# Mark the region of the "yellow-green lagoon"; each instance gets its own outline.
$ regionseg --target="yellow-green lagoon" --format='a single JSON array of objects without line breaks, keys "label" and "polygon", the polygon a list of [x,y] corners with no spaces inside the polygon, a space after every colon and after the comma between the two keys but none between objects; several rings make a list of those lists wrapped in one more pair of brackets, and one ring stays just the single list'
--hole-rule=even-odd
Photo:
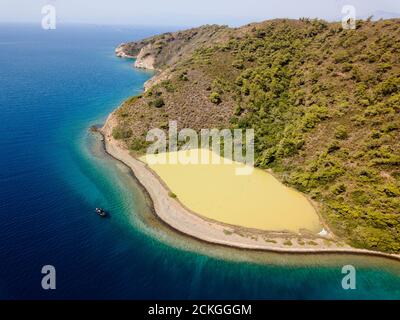
[{"label": "yellow-green lagoon", "polygon": [[[245,168],[244,164],[219,157],[216,153],[205,149],[194,149],[188,150],[142,156],[140,160],[146,162],[149,166],[165,183],[183,205],[200,215],[210,219],[229,224],[250,228],[273,231],[286,231],[299,232],[302,228],[317,233],[322,229],[318,214],[308,199],[302,194],[285,186],[267,171],[259,169],[250,170],[250,174],[244,175],[238,175],[238,169]],[[188,158],[199,160],[187,165],[175,159]],[[205,157],[211,161],[204,161]]]}]

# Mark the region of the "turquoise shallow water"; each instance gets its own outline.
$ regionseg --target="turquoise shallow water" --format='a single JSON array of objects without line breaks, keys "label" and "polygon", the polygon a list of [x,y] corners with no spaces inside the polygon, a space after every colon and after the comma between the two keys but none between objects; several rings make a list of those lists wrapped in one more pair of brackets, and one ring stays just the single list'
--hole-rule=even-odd
[{"label": "turquoise shallow water", "polygon": [[[114,27],[63,26],[54,31],[46,32],[35,26],[0,25],[0,107],[1,115],[0,138],[0,261],[0,299],[108,298],[115,299],[187,298],[300,299],[365,299],[400,298],[400,264],[379,258],[334,255],[330,256],[292,256],[230,249],[202,243],[175,233],[155,218],[147,206],[145,198],[126,167],[107,156],[102,149],[100,140],[86,130],[92,125],[102,123],[108,114],[126,98],[141,91],[144,81],[151,77],[151,73],[132,69],[132,61],[117,59],[112,51],[119,43],[161,32],[164,30]],[[41,290],[41,267],[47,264],[55,265],[57,272],[57,288],[54,292]],[[357,290],[346,291],[341,288],[341,266],[353,264],[357,270]],[[97,205],[107,208],[111,214],[110,219],[100,220],[92,211]]]}]

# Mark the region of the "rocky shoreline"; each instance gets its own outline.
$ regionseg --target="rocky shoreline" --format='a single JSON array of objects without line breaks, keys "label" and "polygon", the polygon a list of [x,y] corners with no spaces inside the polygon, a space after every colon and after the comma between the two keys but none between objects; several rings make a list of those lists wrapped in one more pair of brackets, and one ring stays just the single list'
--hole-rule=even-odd
[{"label": "rocky shoreline", "polygon": [[124,49],[125,49],[126,44],[121,44],[115,49],[115,53],[117,57],[124,58],[128,58],[133,59],[137,57],[130,55],[126,53]]}]

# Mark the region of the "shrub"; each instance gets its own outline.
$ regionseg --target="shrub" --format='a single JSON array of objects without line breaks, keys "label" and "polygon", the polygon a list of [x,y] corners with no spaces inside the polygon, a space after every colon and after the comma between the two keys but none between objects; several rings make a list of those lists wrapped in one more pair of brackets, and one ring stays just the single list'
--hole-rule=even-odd
[{"label": "shrub", "polygon": [[213,104],[217,104],[217,105],[221,103],[222,101],[222,100],[219,93],[216,92],[212,92],[210,96],[210,100]]},{"label": "shrub", "polygon": [[382,191],[389,197],[396,197],[400,196],[400,191],[398,187],[396,185],[392,184],[388,184],[384,186]]},{"label": "shrub", "polygon": [[303,118],[303,126],[302,124],[303,131],[308,131],[309,129],[313,129],[320,121],[320,117],[319,119],[318,115],[311,113],[307,113]]},{"label": "shrub", "polygon": [[371,134],[371,138],[374,139],[379,139],[381,137],[381,133],[379,131],[375,130],[373,130]]},{"label": "shrub", "polygon": [[357,115],[359,116],[355,116],[351,118],[351,122],[352,121],[354,122],[356,126],[360,126],[364,125],[367,119],[363,116],[361,115]]},{"label": "shrub", "polygon": [[113,138],[117,140],[122,139],[127,139],[131,137],[132,135],[132,130],[130,129],[125,129],[118,126],[113,129],[112,134]]},{"label": "shrub", "polygon": [[145,92],[145,96],[148,97],[152,97],[154,93],[153,92],[154,88],[152,88],[150,89]]},{"label": "shrub", "polygon": [[140,151],[146,148],[147,146],[147,141],[141,138],[134,138],[130,144],[130,149],[136,151]]},{"label": "shrub", "polygon": [[284,241],[283,244],[287,246],[292,246],[293,244],[291,240],[288,239]]},{"label": "shrub", "polygon": [[178,196],[174,193],[170,191],[169,194],[168,192],[169,197],[176,199],[177,197]]},{"label": "shrub", "polygon": [[345,192],[346,192],[346,186],[342,183],[337,185],[332,188],[332,193],[335,195],[339,195]]},{"label": "shrub", "polygon": [[286,137],[282,140],[280,144],[279,143],[278,154],[279,154],[283,156],[289,156],[293,155],[297,153],[299,149],[301,149],[304,144],[304,140],[300,135],[296,135],[294,133],[292,137]]},{"label": "shrub", "polygon": [[348,61],[349,55],[346,51],[340,51],[334,55],[334,59],[335,63],[342,63]]},{"label": "shrub", "polygon": [[309,131],[309,130],[314,128],[319,122],[328,118],[328,109],[325,107],[314,104],[314,105],[310,106],[305,114],[302,119],[302,130],[305,131]]},{"label": "shrub", "polygon": [[368,195],[362,190],[356,190],[352,192],[351,191],[351,195],[350,193],[352,199],[356,204],[363,205],[369,204],[370,200]]},{"label": "shrub", "polygon": [[379,95],[384,95],[384,96],[392,94],[398,92],[400,89],[400,77],[391,77],[378,85],[376,89],[376,93]]},{"label": "shrub", "polygon": [[379,165],[398,166],[400,165],[400,156],[394,155],[393,155],[388,158],[380,159],[375,159],[371,160],[370,165],[372,166]]},{"label": "shrub", "polygon": [[367,182],[371,182],[376,180],[377,176],[376,172],[373,170],[367,168],[363,168],[359,170],[358,174],[361,181]]},{"label": "shrub", "polygon": [[348,138],[348,134],[346,128],[343,126],[338,126],[335,131],[335,136],[337,139],[344,140]]},{"label": "shrub", "polygon": [[299,245],[304,246],[305,244],[305,243],[302,239],[298,239],[297,242]]},{"label": "shrub", "polygon": [[399,129],[399,125],[395,123],[390,123],[386,125],[385,125],[382,130],[383,132],[387,133],[398,130]]},{"label": "shrub", "polygon": [[142,95],[136,95],[138,96],[133,96],[126,100],[125,103],[129,105],[133,104],[134,103],[138,100],[142,98]]},{"label": "shrub", "polygon": [[384,73],[391,69],[392,67],[393,66],[389,63],[382,63],[378,65],[377,71],[383,73]]},{"label": "shrub", "polygon": [[338,142],[337,141],[333,141],[328,147],[328,153],[332,153],[340,149],[340,146]]},{"label": "shrub", "polygon": [[160,97],[150,102],[149,101],[149,105],[154,107],[159,108],[163,107],[165,104],[164,99]]},{"label": "shrub", "polygon": [[256,37],[260,39],[264,38],[266,36],[266,32],[263,30],[257,30],[256,33]]},{"label": "shrub", "polygon": [[352,64],[350,63],[344,63],[342,67],[342,71],[344,72],[348,72],[352,70]]},{"label": "shrub", "polygon": [[237,60],[235,60],[232,64],[232,66],[238,69],[244,69],[244,64],[243,60],[239,59]]},{"label": "shrub", "polygon": [[183,81],[187,81],[189,80],[188,77],[187,72],[184,72],[180,74],[179,79],[179,80]]},{"label": "shrub", "polygon": [[163,81],[162,81],[160,85],[166,89],[168,93],[169,92],[173,92],[175,91],[175,87],[174,86],[170,80],[165,80]]}]

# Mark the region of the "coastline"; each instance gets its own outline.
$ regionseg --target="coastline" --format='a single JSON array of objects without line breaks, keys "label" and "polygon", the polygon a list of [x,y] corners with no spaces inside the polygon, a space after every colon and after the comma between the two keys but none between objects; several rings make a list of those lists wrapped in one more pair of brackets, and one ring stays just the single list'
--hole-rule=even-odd
[{"label": "coastline", "polygon": [[124,51],[124,47],[126,44],[124,43],[120,45],[115,49],[115,55],[120,58],[133,59],[137,58],[136,57],[128,54]]},{"label": "coastline", "polygon": [[208,243],[242,249],[281,253],[304,254],[350,254],[383,257],[400,261],[400,255],[391,254],[364,249],[357,249],[337,241],[329,237],[281,232],[271,232],[244,228],[225,224],[202,217],[188,209],[177,200],[170,197],[168,187],[146,164],[137,159],[119,142],[112,137],[112,130],[116,121],[112,112],[103,127],[99,132],[103,137],[104,147],[107,154],[129,167],[136,179],[149,196],[154,214],[163,222],[176,231],[185,235]]}]

